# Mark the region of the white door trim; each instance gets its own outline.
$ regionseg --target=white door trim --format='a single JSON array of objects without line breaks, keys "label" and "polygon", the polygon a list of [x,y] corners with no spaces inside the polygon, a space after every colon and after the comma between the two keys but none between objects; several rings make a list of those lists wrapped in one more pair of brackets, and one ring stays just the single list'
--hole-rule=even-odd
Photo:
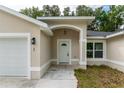
[{"label": "white door trim", "polygon": [[31,79],[31,34],[29,33],[27,34],[28,42],[28,46],[27,44],[28,50],[28,79]]},{"label": "white door trim", "polygon": [[27,64],[28,68],[27,66],[28,70],[28,74],[26,78],[31,79],[31,37],[30,33],[0,33],[0,38],[14,38],[12,37],[17,38],[27,38],[27,47],[28,51],[27,56],[28,57],[27,60],[28,58]]},{"label": "white door trim", "polygon": [[69,43],[69,64],[71,64],[71,39],[57,39],[57,64],[59,64],[59,51],[60,53],[59,48],[59,42],[64,41],[68,41]]}]

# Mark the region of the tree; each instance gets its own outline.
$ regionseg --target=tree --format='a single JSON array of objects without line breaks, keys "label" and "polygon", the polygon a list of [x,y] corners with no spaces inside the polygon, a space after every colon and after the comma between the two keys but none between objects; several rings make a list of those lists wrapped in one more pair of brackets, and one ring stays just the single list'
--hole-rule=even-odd
[{"label": "tree", "polygon": [[[97,7],[93,13],[93,16],[95,16],[95,21],[94,19],[90,25],[88,25],[88,30],[99,31],[100,31],[100,30],[101,17],[103,17],[103,7],[99,7],[98,9]],[[105,20],[104,19],[104,21],[105,21]]]},{"label": "tree", "polygon": [[71,13],[71,16],[75,16],[75,12],[73,10]]},{"label": "tree", "polygon": [[122,25],[122,23],[123,19],[119,16],[122,16],[120,15],[119,14],[124,11],[124,5],[121,5],[117,6],[114,5],[110,6],[110,11],[108,12],[109,22],[110,23],[112,24],[110,25],[114,25],[109,29],[113,29],[111,30],[114,31],[119,28],[117,27],[120,25]]},{"label": "tree", "polygon": [[51,7],[48,5],[44,5],[43,8],[43,16],[51,16]]},{"label": "tree", "polygon": [[65,15],[63,16],[70,16],[70,7],[65,7],[67,8],[64,8],[63,14]]},{"label": "tree", "polygon": [[92,16],[93,15],[93,11],[92,8],[88,7],[84,5],[79,5],[76,9],[76,16]]},{"label": "tree", "polygon": [[94,14],[94,15],[96,18],[88,27],[89,30],[106,31],[106,32],[109,31],[115,31],[119,28],[117,27],[122,24],[122,20],[119,14],[123,11],[124,11],[124,6],[119,6],[111,5],[113,6],[108,6],[110,7],[109,11],[107,11],[103,10],[103,7],[102,7],[95,9]]},{"label": "tree", "polygon": [[61,13],[60,9],[58,5],[48,6],[50,5],[44,5],[43,8],[43,16],[60,16],[61,14]]},{"label": "tree", "polygon": [[53,5],[51,8],[50,12],[51,16],[60,16],[61,14],[61,13],[60,9],[58,5]]},{"label": "tree", "polygon": [[[93,19],[93,22],[88,26],[88,30],[99,31],[115,31],[117,30],[119,25],[122,25],[122,21],[123,21],[120,14],[123,12],[124,12],[124,5],[119,5],[117,6],[113,5],[109,6],[109,10],[107,11],[106,11],[104,6],[97,8],[94,10],[91,8],[87,6],[82,5],[78,5],[80,6],[77,6],[76,11],[72,11],[71,12],[70,7],[66,7],[63,12],[64,16],[94,16],[96,17],[94,21]],[[35,18],[39,16],[60,16],[61,14],[59,6],[55,5],[51,6],[47,5],[44,5],[42,10],[38,10],[40,9],[38,7],[34,7],[22,9],[21,8],[20,12],[31,17]]]},{"label": "tree", "polygon": [[30,8],[21,9],[20,12],[20,13],[24,14],[28,16],[36,19],[38,16],[42,16],[43,15],[43,11],[41,9],[40,11],[38,7],[34,7],[34,6]]}]

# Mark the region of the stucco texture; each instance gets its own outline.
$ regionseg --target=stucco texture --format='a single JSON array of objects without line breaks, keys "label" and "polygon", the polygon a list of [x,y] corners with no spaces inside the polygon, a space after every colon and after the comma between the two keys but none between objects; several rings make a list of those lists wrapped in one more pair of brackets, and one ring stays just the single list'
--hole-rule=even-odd
[{"label": "stucco texture", "polygon": [[114,37],[107,40],[107,59],[117,61],[124,62],[124,35],[122,35],[120,36]]}]

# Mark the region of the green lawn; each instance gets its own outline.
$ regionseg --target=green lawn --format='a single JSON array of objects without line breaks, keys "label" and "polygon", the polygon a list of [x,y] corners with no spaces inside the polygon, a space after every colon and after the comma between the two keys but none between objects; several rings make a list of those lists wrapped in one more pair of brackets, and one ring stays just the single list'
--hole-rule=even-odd
[{"label": "green lawn", "polygon": [[116,87],[120,88],[124,87],[124,73],[121,72],[117,70],[110,68],[106,66],[88,66],[87,70],[80,69],[76,69],[75,72],[75,76],[77,77],[78,83],[78,87],[81,88],[116,88]]}]

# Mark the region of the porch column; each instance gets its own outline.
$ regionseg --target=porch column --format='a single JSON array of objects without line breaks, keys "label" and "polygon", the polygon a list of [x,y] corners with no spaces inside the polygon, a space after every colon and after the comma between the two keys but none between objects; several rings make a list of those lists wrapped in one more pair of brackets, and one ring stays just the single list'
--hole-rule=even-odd
[{"label": "porch column", "polygon": [[80,46],[80,59],[79,64],[81,65],[85,65],[86,67],[86,39],[84,38],[87,38],[83,36],[85,36],[85,34],[82,29],[80,32],[80,38],[79,42]]}]

